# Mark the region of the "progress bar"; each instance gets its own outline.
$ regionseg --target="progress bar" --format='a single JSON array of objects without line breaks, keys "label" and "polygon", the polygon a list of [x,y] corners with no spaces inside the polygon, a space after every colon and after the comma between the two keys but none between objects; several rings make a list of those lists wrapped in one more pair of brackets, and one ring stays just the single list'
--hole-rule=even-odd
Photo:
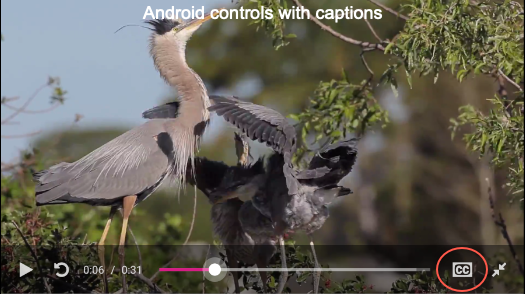
[{"label": "progress bar", "polygon": [[236,272],[253,271],[280,272],[285,271],[292,272],[290,271],[303,272],[309,271],[336,272],[413,272],[430,271],[430,268],[260,268],[262,269],[254,268],[228,268],[227,271],[238,271]]}]

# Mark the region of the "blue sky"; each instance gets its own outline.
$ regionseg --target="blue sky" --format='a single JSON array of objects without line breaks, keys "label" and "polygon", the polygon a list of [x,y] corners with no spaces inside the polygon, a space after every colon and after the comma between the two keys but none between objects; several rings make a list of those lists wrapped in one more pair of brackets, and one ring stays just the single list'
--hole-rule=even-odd
[{"label": "blue sky", "polygon": [[[63,88],[68,91],[66,104],[51,113],[36,115],[22,115],[17,118],[18,125],[2,126],[2,135],[17,134],[70,126],[76,113],[85,116],[77,127],[85,128],[100,127],[106,125],[120,125],[127,128],[140,124],[142,111],[156,105],[170,93],[170,89],[160,78],[148,53],[148,30],[131,27],[114,34],[119,27],[128,24],[141,24],[147,6],[166,9],[172,7],[183,9],[204,6],[207,11],[232,2],[215,0],[195,0],[191,1],[171,0],[142,1],[132,0],[94,1],[72,1],[68,0],[36,1],[9,0],[1,2],[1,30],[5,40],[1,43],[1,95],[6,97],[19,96],[18,106],[51,76],[60,76]],[[17,155],[19,150],[27,148],[32,139],[1,139],[1,161],[10,161]],[[49,107],[50,91],[42,91],[28,110],[35,110]],[[2,107],[2,119],[12,113]],[[191,39],[187,49],[191,50]]]}]

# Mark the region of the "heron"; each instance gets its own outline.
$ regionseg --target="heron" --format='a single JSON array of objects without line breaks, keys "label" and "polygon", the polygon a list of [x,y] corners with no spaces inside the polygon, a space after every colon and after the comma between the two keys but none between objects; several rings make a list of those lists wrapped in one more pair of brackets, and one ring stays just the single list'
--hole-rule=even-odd
[{"label": "heron", "polygon": [[[238,268],[238,261],[250,265],[256,264],[258,268],[266,268],[271,258],[276,252],[276,237],[273,233],[270,219],[263,215],[251,204],[251,200],[244,201],[241,199],[251,199],[260,189],[266,179],[266,171],[264,165],[264,158],[260,158],[253,163],[250,162],[250,147],[245,136],[235,133],[235,146],[238,162],[236,166],[229,166],[221,162],[214,161],[203,157],[197,157],[195,161],[195,177],[191,176],[188,168],[188,183],[195,186],[205,194],[212,205],[211,212],[211,219],[214,233],[225,247],[228,265],[233,268]],[[232,273],[236,293],[240,293],[238,272],[234,271]],[[259,272],[265,293],[267,276],[265,272]]]},{"label": "heron", "polygon": [[[168,178],[173,179],[179,188],[186,182],[187,160],[194,161],[195,153],[198,149],[201,137],[209,121],[209,110],[210,102],[206,88],[201,78],[187,64],[185,56],[186,43],[197,29],[212,17],[208,12],[202,19],[194,19],[187,21],[167,19],[157,19],[147,21],[152,31],[149,41],[150,47],[150,54],[161,77],[178,92],[179,100],[146,111],[143,115],[149,121],[128,131],[73,163],[63,162],[34,174],[37,184],[35,189],[37,206],[54,204],[75,203],[83,203],[95,206],[111,206],[110,213],[98,245],[104,245],[113,217],[117,210],[121,210],[123,221],[119,244],[120,265],[124,266],[124,247],[128,222],[133,207],[146,199]],[[166,136],[173,138],[171,149],[166,146],[160,146],[158,141]],[[123,291],[127,290],[125,275],[122,275]],[[100,247],[101,262],[104,267],[103,246]],[[107,282],[104,274],[106,290]]]},{"label": "heron", "polygon": [[[315,270],[319,268],[312,233],[321,228],[329,215],[328,206],[335,198],[353,193],[350,189],[338,185],[339,181],[350,172],[356,160],[357,152],[357,138],[340,142],[320,150],[310,163],[308,169],[301,171],[296,170],[292,163],[292,157],[296,149],[296,134],[295,129],[279,112],[263,106],[240,100],[235,97],[209,96],[213,103],[209,110],[216,113],[237,128],[251,139],[266,143],[279,155],[281,168],[273,170],[272,181],[265,186],[267,193],[257,193],[253,198],[253,204],[262,214],[271,219],[275,232],[279,237],[280,251],[284,250],[283,234],[288,230],[304,230],[309,237],[315,265]],[[318,292],[320,272],[316,271],[314,278],[314,293]]]}]

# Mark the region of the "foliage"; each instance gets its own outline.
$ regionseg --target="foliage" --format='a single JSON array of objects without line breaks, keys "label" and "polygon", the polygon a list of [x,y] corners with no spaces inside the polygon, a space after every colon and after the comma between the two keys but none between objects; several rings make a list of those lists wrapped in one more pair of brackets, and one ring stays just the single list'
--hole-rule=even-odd
[{"label": "foliage", "polygon": [[281,19],[279,14],[279,10],[288,8],[286,0],[251,0],[242,2],[247,2],[246,7],[248,8],[257,9],[260,11],[262,7],[266,8],[271,9],[273,15],[272,19],[261,18],[257,19],[253,19],[250,24],[253,24],[257,26],[256,30],[263,29],[268,33],[269,33],[273,40],[273,47],[277,50],[281,47],[285,46],[289,44],[289,40],[297,37],[293,34],[285,34],[285,21]]},{"label": "foliage", "polygon": [[524,143],[524,126],[523,115],[521,112],[523,105],[522,101],[515,102],[516,107],[506,106],[503,100],[497,96],[490,100],[493,107],[486,116],[469,104],[459,109],[461,113],[457,119],[452,119],[452,124],[453,134],[457,132],[460,127],[467,125],[472,125],[475,130],[471,133],[466,133],[463,138],[467,143],[467,147],[478,152],[483,156],[490,152],[493,164],[498,167],[507,167],[509,171],[506,185],[507,185],[509,192],[515,195],[522,195],[520,200],[523,204],[523,192],[524,170],[523,165]]},{"label": "foliage", "polygon": [[[373,90],[368,80],[363,81],[360,85],[350,83],[344,70],[342,80],[333,80],[329,82],[321,82],[311,98],[309,107],[303,112],[297,115],[291,115],[290,117],[301,123],[301,137],[303,142],[307,142],[308,135],[314,133],[315,135],[314,143],[322,139],[328,139],[329,143],[345,138],[352,133],[358,135],[363,134],[365,130],[377,124],[383,125],[388,122],[387,113],[379,104],[373,95]],[[299,150],[298,155],[300,157],[305,148]]]},{"label": "foliage", "polygon": [[[408,274],[407,273],[406,278],[400,279],[392,283],[392,287],[390,293],[446,293],[451,292],[441,284],[438,279],[435,273],[429,275],[427,272],[419,272],[412,275]],[[448,271],[446,271],[443,278],[443,281],[448,284],[450,280],[449,281],[449,276]]]},{"label": "foliage", "polygon": [[483,74],[492,74],[495,69],[501,69],[506,75],[510,74],[516,83],[520,83],[523,79],[523,11],[520,5],[510,1],[499,3],[490,2],[475,4],[470,0],[432,1],[416,0],[405,7],[411,12],[404,29],[386,49],[384,53],[390,53],[403,59],[408,74],[413,73],[418,73],[422,75],[434,74],[437,79],[440,70],[450,69],[454,74],[457,70],[457,77],[461,82],[468,73]]},{"label": "foliage", "polygon": [[[494,2],[475,2],[467,0],[437,1],[413,0],[403,8],[410,12],[404,27],[388,44],[384,51],[398,59],[388,65],[379,82],[383,84],[390,84],[396,96],[398,86],[396,75],[399,68],[403,65],[410,86],[412,86],[412,74],[426,75],[433,74],[435,83],[443,70],[454,72],[460,83],[469,74],[496,76],[500,78],[500,87],[503,87],[503,78],[510,80],[510,86],[514,88],[524,81],[523,22],[523,9],[520,4],[512,1]],[[509,90],[503,89],[495,99],[489,99],[493,106],[489,115],[484,115],[470,106],[461,107],[458,119],[453,119],[452,131],[457,132],[460,126],[472,125],[476,131],[463,135],[468,148],[485,156],[489,150],[494,167],[505,167],[509,169],[507,185],[511,194],[517,194],[523,192],[523,92],[520,88],[511,102]],[[301,113],[290,116],[301,123],[301,132],[304,143],[311,134],[317,143],[320,139],[334,140],[352,133],[359,136],[376,123],[384,124],[388,122],[387,114],[376,101],[374,88],[366,81],[358,85],[351,85],[343,72],[343,80],[325,83],[321,82],[310,101],[310,105]],[[306,151],[304,147],[297,152],[299,159]]]}]

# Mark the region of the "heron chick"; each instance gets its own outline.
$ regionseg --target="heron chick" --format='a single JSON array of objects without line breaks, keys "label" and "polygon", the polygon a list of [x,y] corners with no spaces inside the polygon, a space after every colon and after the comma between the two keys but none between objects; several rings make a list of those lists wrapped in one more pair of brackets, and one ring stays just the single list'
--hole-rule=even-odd
[{"label": "heron chick", "polygon": [[[185,52],[186,44],[192,35],[204,22],[212,18],[208,13],[203,19],[196,19],[184,22],[167,19],[150,20],[146,22],[151,25],[150,50],[155,66],[163,79],[177,90],[180,101],[158,107],[145,112],[143,116],[150,120],[114,139],[73,163],[62,162],[34,175],[37,184],[35,189],[37,205],[73,203],[84,203],[97,206],[111,206],[110,214],[98,245],[104,244],[113,216],[118,209],[122,209],[123,221],[119,244],[119,258],[124,266],[124,248],[128,219],[134,206],[149,197],[167,177],[175,180],[180,188],[185,181],[188,160],[193,160],[201,137],[209,120],[208,108],[210,103],[206,89],[201,79],[186,63]],[[99,251],[102,266],[105,266],[103,245]],[[126,276],[122,274],[123,284],[123,291],[127,292]],[[104,284],[107,292],[107,280],[104,274]]]},{"label": "heron chick", "polygon": [[[292,157],[296,149],[296,133],[294,127],[286,121],[286,118],[276,111],[269,108],[240,100],[234,97],[211,96],[210,98],[215,104],[208,109],[214,111],[247,135],[250,139],[265,143],[281,156],[270,157],[273,166],[278,167],[270,169],[272,181],[265,184],[264,192],[255,194],[253,201],[254,206],[264,215],[271,219],[275,232],[279,237],[280,249],[284,252],[284,245],[283,234],[288,230],[304,230],[310,237],[310,242],[315,264],[315,268],[319,268],[312,236],[313,232],[321,228],[328,217],[328,206],[335,198],[353,193],[350,189],[338,185],[339,181],[350,172],[355,160],[357,153],[356,147],[357,139],[343,141],[330,146],[325,150],[320,150],[312,160],[308,170],[297,171],[292,164]],[[314,277],[314,294],[318,291],[320,272]],[[278,285],[281,290],[284,285]]]},{"label": "heron chick", "polygon": [[[263,215],[251,204],[251,200],[243,201],[243,199],[251,199],[258,193],[265,180],[266,174],[262,157],[251,165],[250,160],[249,145],[244,136],[236,133],[235,138],[236,153],[238,158],[238,164],[234,166],[229,166],[221,162],[212,161],[202,157],[197,157],[195,161],[195,177],[191,176],[188,168],[188,182],[194,185],[206,195],[212,205],[211,212],[211,218],[214,235],[218,237],[225,248],[229,267],[238,268],[238,261],[251,265],[255,264],[259,268],[266,268],[271,258],[275,253],[275,247],[276,239],[272,229],[271,220]],[[232,272],[236,294],[240,292],[238,272]],[[262,283],[264,290],[267,277],[265,272],[260,272]],[[252,230],[246,231],[247,222]]]}]

